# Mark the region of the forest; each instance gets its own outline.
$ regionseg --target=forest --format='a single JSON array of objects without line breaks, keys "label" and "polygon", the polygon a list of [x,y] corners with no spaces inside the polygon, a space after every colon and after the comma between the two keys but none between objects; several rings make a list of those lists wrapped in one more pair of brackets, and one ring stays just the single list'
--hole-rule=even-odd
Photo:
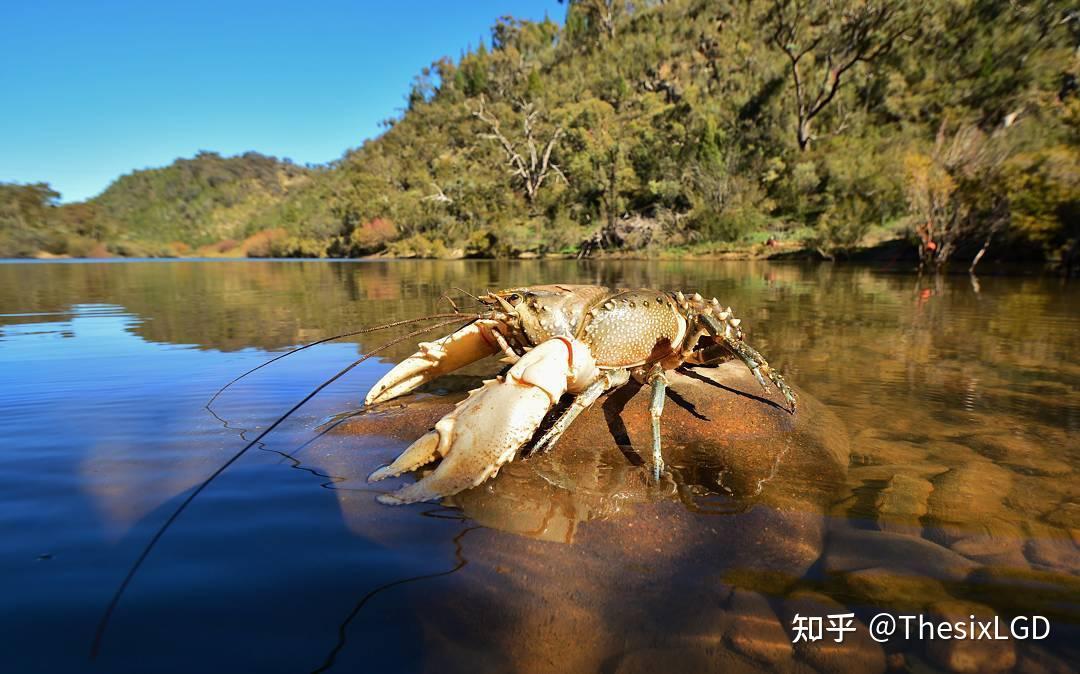
[{"label": "forest", "polygon": [[888,246],[920,266],[970,265],[982,259],[1040,261],[1069,271],[1080,263],[1080,10],[1057,0],[933,0],[919,4],[892,0],[569,0],[563,23],[500,18],[486,43],[433,63],[413,78],[401,114],[384,121],[382,132],[327,165],[305,166],[252,152],[230,158],[209,152],[119,177],[102,193],[84,202],[67,203],[47,184],[0,183],[0,256],[103,256],[395,257],[810,256],[842,260]]}]

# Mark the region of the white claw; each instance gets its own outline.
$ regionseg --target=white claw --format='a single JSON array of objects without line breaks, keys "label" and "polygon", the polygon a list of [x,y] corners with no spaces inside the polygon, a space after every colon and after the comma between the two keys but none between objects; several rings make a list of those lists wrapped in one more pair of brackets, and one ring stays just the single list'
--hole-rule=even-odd
[{"label": "white claw", "polygon": [[741,319],[735,318],[733,318],[728,321],[731,326],[737,328],[738,328],[741,323]]},{"label": "white claw", "polygon": [[507,372],[503,380],[490,380],[436,424],[434,430],[419,439],[388,466],[375,471],[370,477],[373,481],[415,469],[441,456],[443,460],[431,474],[390,494],[381,495],[377,500],[386,504],[412,503],[432,500],[451,495],[477,485],[496,474],[501,466],[514,458],[521,446],[530,439],[543,419],[566,391],[579,392],[600,375],[588,347],[575,340],[551,339],[535,347]]},{"label": "white claw", "polygon": [[395,366],[374,385],[365,398],[365,405],[384,402],[408,393],[426,382],[500,350],[494,334],[503,325],[495,320],[481,320],[464,327],[449,335],[433,342],[421,343],[417,352]]}]

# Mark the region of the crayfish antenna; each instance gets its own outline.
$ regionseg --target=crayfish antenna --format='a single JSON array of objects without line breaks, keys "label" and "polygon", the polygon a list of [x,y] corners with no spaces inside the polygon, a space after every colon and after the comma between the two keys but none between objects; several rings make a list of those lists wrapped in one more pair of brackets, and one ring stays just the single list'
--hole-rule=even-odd
[{"label": "crayfish antenna", "polygon": [[302,345],[270,359],[236,377],[217,390],[205,404],[205,408],[212,412],[212,405],[223,392],[242,379],[267,366],[286,357],[318,345],[345,338],[373,332],[385,329],[431,320],[459,317],[463,319],[470,318],[479,318],[479,314],[464,314],[458,311],[455,305],[455,313],[435,314],[417,318],[400,320],[324,338]]}]

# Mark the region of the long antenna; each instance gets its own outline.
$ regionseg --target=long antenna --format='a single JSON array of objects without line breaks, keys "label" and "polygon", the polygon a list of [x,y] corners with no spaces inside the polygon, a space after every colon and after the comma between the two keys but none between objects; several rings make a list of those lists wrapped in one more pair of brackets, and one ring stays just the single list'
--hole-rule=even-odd
[{"label": "long antenna", "polygon": [[98,625],[91,648],[90,659],[95,659],[100,651],[106,629],[113,613],[125,591],[141,566],[157,543],[172,524],[187,507],[209,484],[301,407],[321,391],[372,356],[407,339],[444,326],[459,322],[464,318],[470,318],[470,322],[476,318],[456,314],[454,319],[437,323],[411,332],[384,344],[368,352],[314,389],[241,449],[234,454],[191,492],[180,504],[150,539],[120,584],[110,601]]},{"label": "long antenna", "polygon": [[446,313],[444,314],[436,314],[423,317],[403,320],[349,332],[325,338],[294,348],[267,361],[239,375],[217,390],[204,406],[208,411],[219,396],[227,389],[237,382],[258,370],[292,354],[324,343],[348,337],[413,323],[429,320],[455,317],[470,318],[474,315],[457,313]]}]

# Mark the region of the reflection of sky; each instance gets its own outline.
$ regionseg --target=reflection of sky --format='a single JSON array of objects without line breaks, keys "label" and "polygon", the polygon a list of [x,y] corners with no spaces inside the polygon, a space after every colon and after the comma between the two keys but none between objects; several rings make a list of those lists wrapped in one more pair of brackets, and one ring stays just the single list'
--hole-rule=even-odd
[{"label": "reflection of sky", "polygon": [[[7,459],[27,460],[24,450],[49,448],[48,457],[94,461],[104,452],[115,459],[146,459],[146,445],[164,446],[184,456],[195,453],[215,435],[210,445],[226,446],[238,440],[233,432],[222,433],[218,423],[201,406],[222,383],[267,358],[267,353],[252,349],[235,353],[201,350],[191,346],[147,342],[132,332],[141,320],[124,312],[121,307],[105,305],[74,305],[64,320],[0,326],[0,363],[6,382],[0,390],[0,417],[8,429]],[[275,415],[357,355],[354,344],[329,344],[285,360],[238,384],[219,400],[218,408],[243,425],[267,424]],[[372,378],[361,369],[352,383],[347,379],[339,388],[336,404],[346,404],[341,391],[354,393],[362,388],[354,382]],[[327,409],[314,401],[311,412],[299,416],[310,423],[318,411]],[[184,445],[198,437],[200,445]]]},{"label": "reflection of sky", "polygon": [[[235,430],[225,428],[202,408],[211,393],[237,374],[267,360],[268,353],[253,349],[230,353],[146,341],[132,331],[141,321],[115,305],[83,305],[49,316],[27,316],[34,322],[0,325],[0,421],[4,442],[0,447],[0,533],[0,557],[0,595],[14,612],[0,610],[0,649],[29,655],[25,646],[64,632],[71,663],[82,662],[91,627],[126,565],[183,494],[243,444]],[[159,603],[182,587],[213,587],[224,593],[253,591],[261,576],[251,571],[251,548],[273,543],[282,526],[304,529],[299,538],[339,535],[343,527],[335,497],[318,487],[326,479],[281,465],[280,456],[255,451],[207,491],[178,524],[140,578],[117,621],[118,647],[133,634],[129,617],[153,615]],[[263,427],[324,379],[357,357],[356,344],[329,344],[282,361],[237,384],[219,399],[217,410],[236,426]],[[337,386],[329,389],[268,441],[269,448],[290,450],[304,441],[318,421],[353,404],[386,366],[367,362]],[[281,552],[274,565],[299,564],[294,573],[310,572],[334,561],[330,557],[313,564],[299,547],[296,560]],[[8,638],[24,642],[21,648],[4,648]],[[334,544],[347,561],[349,544]],[[156,617],[156,624],[167,630],[168,618]]]}]

